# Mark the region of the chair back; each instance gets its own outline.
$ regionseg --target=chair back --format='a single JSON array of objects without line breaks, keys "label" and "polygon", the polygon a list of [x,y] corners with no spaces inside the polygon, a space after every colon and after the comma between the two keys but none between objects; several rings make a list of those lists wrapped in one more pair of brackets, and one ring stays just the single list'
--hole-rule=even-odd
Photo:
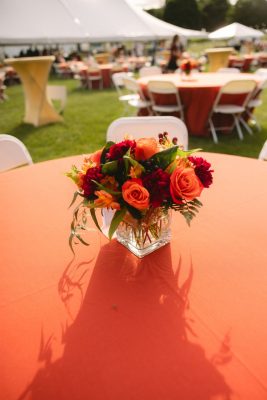
[{"label": "chair back", "polygon": [[154,75],[158,75],[162,74],[162,71],[160,67],[156,66],[150,66],[146,67],[147,66],[140,68],[139,73],[140,77],[150,76]]},{"label": "chair back", "polygon": [[29,165],[33,163],[32,159],[26,147],[20,140],[13,136],[5,134],[0,134],[0,172],[6,171],[15,168],[25,165]]},{"label": "chair back", "polygon": [[220,68],[215,72],[220,73],[240,73],[240,70],[237,68],[229,68],[231,67],[227,68],[228,67],[224,68]]},{"label": "chair back", "polygon": [[147,86],[148,88],[149,93],[162,94],[176,94],[178,91],[176,87],[173,82],[169,81],[159,80],[161,81],[152,80],[150,81],[149,81]]},{"label": "chair back", "polygon": [[267,140],[266,140],[259,154],[258,159],[260,160],[267,161]]},{"label": "chair back", "polygon": [[254,92],[254,91],[257,86],[257,82],[251,79],[252,80],[233,80],[226,83],[220,90],[214,103],[213,108],[217,106],[220,102],[222,96],[225,95],[245,95],[242,104],[239,105],[241,106],[245,106]]},{"label": "chair back", "polygon": [[117,72],[112,74],[112,81],[116,89],[119,87],[120,88],[124,87],[124,78],[132,77],[132,73],[126,72]]},{"label": "chair back", "polygon": [[153,137],[157,138],[159,133],[168,132],[170,139],[177,137],[179,146],[180,144],[186,151],[188,147],[188,133],[187,128],[183,121],[178,118],[171,116],[146,116],[144,117],[126,117],[120,118],[112,122],[108,128],[107,133],[107,141],[111,141],[118,142],[124,140],[125,135],[131,135],[134,139],[146,137]]},{"label": "chair back", "polygon": [[136,80],[132,77],[131,77],[128,76],[123,78],[123,82],[126,89],[133,92],[138,93],[140,92],[140,88]]},{"label": "chair back", "polygon": [[253,73],[257,74],[255,75],[266,76],[267,79],[267,68],[260,68],[258,69]]},{"label": "chair back", "polygon": [[66,86],[60,85],[48,85],[46,89],[47,96],[50,103],[52,104],[53,101],[58,101],[60,102],[60,106],[58,112],[62,112],[64,109],[66,105],[67,99],[67,90]]},{"label": "chair back", "polygon": [[[174,95],[175,101],[179,108],[180,109],[182,110],[182,103],[180,97],[178,88],[176,87],[174,83],[170,81],[166,81],[162,80],[163,81],[149,81],[147,86],[149,95],[152,103],[152,108],[157,105],[157,95]],[[183,114],[182,117],[183,119]]]},{"label": "chair back", "polygon": [[87,74],[90,75],[101,75],[101,71],[99,67],[97,66],[89,66],[87,70]]}]

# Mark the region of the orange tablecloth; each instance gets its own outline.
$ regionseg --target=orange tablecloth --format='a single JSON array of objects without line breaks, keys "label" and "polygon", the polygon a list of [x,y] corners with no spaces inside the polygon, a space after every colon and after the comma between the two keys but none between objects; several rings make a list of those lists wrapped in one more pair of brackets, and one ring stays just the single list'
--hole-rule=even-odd
[{"label": "orange tablecloth", "polygon": [[[212,106],[220,88],[226,83],[231,80],[242,79],[253,79],[259,82],[261,78],[255,75],[249,74],[236,74],[205,73],[193,74],[190,80],[182,80],[181,75],[177,74],[167,74],[140,78],[138,81],[147,98],[147,84],[149,80],[165,80],[172,81],[179,89],[181,99],[184,106],[185,118],[189,133],[194,135],[201,136],[208,135],[208,119]],[[167,95],[162,97],[162,103],[167,104],[168,102],[168,98]],[[240,96],[235,99],[236,104],[240,103]]]},{"label": "orange tablecloth", "polygon": [[236,67],[236,65],[241,65],[241,71],[246,72],[247,72],[251,69],[250,68],[252,61],[256,59],[256,56],[252,55],[245,55],[244,57],[236,56],[230,56],[229,58],[228,67]]},{"label": "orange tablecloth", "polygon": [[74,261],[68,245],[68,240],[71,212],[68,207],[73,191],[73,185],[63,174],[74,163],[79,164],[80,156],[42,163],[0,174],[0,246],[1,268],[0,291],[0,387],[1,399],[62,400],[126,400],[203,400],[218,399],[241,400],[267,400],[267,257],[266,246],[267,230],[266,197],[267,163],[251,159],[215,154],[204,154],[215,169],[214,185],[202,195],[204,206],[189,229],[180,213],[173,213],[173,236],[172,243],[140,261],[114,240],[110,242],[91,225],[92,230],[88,232],[89,247],[78,244]]},{"label": "orange tablecloth", "polygon": [[[110,88],[112,84],[112,82],[111,77],[113,72],[113,68],[114,68],[114,72],[125,72],[129,71],[127,65],[115,66],[112,64],[101,64],[97,67],[100,69],[103,81],[103,87],[106,88]],[[81,78],[82,77],[86,77],[88,73],[86,67],[80,71]],[[92,82],[95,87],[99,86],[99,83]]]}]

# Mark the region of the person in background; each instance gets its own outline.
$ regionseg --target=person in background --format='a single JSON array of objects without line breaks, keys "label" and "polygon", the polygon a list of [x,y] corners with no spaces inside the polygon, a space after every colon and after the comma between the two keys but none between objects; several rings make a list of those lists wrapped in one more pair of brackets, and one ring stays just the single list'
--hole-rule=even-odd
[{"label": "person in background", "polygon": [[182,44],[178,35],[175,35],[172,40],[170,51],[170,57],[167,66],[166,65],[167,72],[174,72],[178,67],[177,62],[181,56],[184,50],[184,48]]}]

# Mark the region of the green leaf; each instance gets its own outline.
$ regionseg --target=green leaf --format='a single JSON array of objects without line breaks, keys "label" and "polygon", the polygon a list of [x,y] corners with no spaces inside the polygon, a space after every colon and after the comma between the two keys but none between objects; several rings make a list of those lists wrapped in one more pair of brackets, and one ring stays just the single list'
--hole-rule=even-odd
[{"label": "green leaf", "polygon": [[78,196],[85,197],[78,191],[77,190],[74,194],[73,198],[68,208],[70,208],[75,202]]},{"label": "green leaf", "polygon": [[165,170],[175,159],[177,154],[178,146],[174,146],[167,149],[157,153],[153,155],[149,160],[156,164],[162,169]]},{"label": "green leaf", "polygon": [[74,165],[73,165],[70,172],[65,173],[65,175],[71,179],[77,184],[79,179],[78,176],[79,171],[78,168]]},{"label": "green leaf", "polygon": [[115,175],[118,171],[118,161],[116,160],[114,161],[108,162],[102,165],[102,173],[110,175]]},{"label": "green leaf", "polygon": [[90,208],[90,210],[91,216],[96,226],[99,230],[101,232],[102,232],[101,227],[99,225],[96,215],[95,210],[94,208]]},{"label": "green leaf", "polygon": [[106,187],[98,182],[94,180],[91,181],[93,182],[97,185],[99,189],[103,190],[109,193],[117,196],[121,195],[121,192],[117,191],[115,191],[107,187]]},{"label": "green leaf", "polygon": [[125,207],[121,209],[116,211],[112,219],[109,230],[108,235],[110,240],[111,240],[113,235],[117,228],[119,224],[123,219],[123,218],[127,211],[127,208]]},{"label": "green leaf", "polygon": [[183,158],[186,157],[187,157],[194,153],[203,150],[200,148],[194,149],[186,151],[182,150],[178,148],[177,150],[177,154],[178,156]]},{"label": "green leaf", "polygon": [[83,244],[87,246],[88,246],[90,245],[86,242],[84,240],[79,234],[76,234],[75,237],[77,237],[78,240]]},{"label": "green leaf", "polygon": [[140,169],[143,173],[145,170],[145,169],[140,163],[129,156],[125,155],[124,154],[123,158],[126,162],[127,159],[128,161],[133,167],[137,167],[140,168]]},{"label": "green leaf", "polygon": [[105,164],[106,159],[105,158],[106,154],[108,153],[111,146],[115,144],[114,142],[110,141],[106,143],[104,147],[100,158],[100,162],[101,164]]}]

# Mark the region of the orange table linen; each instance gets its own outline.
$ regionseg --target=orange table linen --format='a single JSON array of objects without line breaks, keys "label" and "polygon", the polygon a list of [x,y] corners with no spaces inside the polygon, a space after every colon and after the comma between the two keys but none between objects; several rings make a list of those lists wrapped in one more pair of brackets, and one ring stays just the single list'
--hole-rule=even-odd
[{"label": "orange table linen", "polygon": [[72,211],[68,209],[74,190],[73,184],[64,174],[73,164],[80,165],[82,158],[78,156],[41,163],[0,174],[0,252],[1,268],[0,291],[0,399],[53,400],[164,400],[267,400],[267,256],[266,247],[267,229],[266,198],[267,163],[252,159],[216,154],[202,154],[211,162],[214,169],[214,185],[202,194],[203,207],[189,229],[180,213],[173,213],[171,243],[141,260],[136,258],[114,239],[110,242],[90,223],[87,239],[90,246],[76,245],[74,256],[67,245]]},{"label": "orange table linen", "polygon": [[[230,80],[243,79],[253,79],[257,82],[261,82],[261,78],[255,75],[249,74],[233,74],[211,73],[197,73],[192,75],[189,79],[185,79],[179,74],[166,74],[141,78],[138,81],[146,97],[148,97],[147,88],[147,84],[149,80],[163,80],[172,81],[179,89],[181,100],[184,107],[185,121],[188,128],[189,134],[200,136],[205,136],[209,135],[208,124],[208,119],[215,99],[221,87]],[[165,95],[161,95],[162,104],[173,103],[173,99]],[[228,116],[219,119],[219,125],[225,125],[225,120],[228,127]],[[237,96],[234,100],[234,104],[239,104],[243,97]],[[232,120],[230,120],[230,127],[232,124]]]}]

